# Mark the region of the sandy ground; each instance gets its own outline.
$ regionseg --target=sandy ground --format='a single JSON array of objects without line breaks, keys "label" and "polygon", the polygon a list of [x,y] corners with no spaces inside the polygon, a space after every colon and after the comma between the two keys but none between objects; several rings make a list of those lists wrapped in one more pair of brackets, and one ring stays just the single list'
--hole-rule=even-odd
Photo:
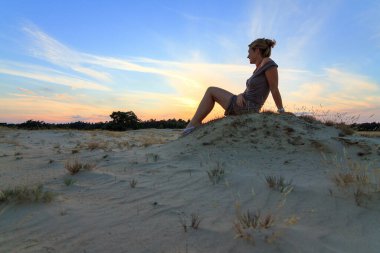
[{"label": "sandy ground", "polygon": [[[340,130],[315,123],[310,123],[290,115],[253,114],[222,119],[202,127],[185,137],[179,138],[180,130],[141,130],[125,132],[58,130],[29,131],[0,128],[0,190],[12,189],[18,186],[32,186],[42,184],[44,190],[54,193],[54,199],[50,202],[6,201],[0,202],[0,252],[233,252],[379,252],[380,244],[380,137],[343,136]],[[91,164],[93,168],[70,176],[64,165],[74,161]],[[248,210],[252,215],[260,211],[262,225],[247,227],[241,222]],[[284,177],[289,186],[281,188],[270,188],[265,178],[270,177]],[[211,181],[207,173],[217,168],[224,170],[224,174],[216,184]],[[197,215],[201,221],[197,229],[191,227],[191,214]],[[351,180],[335,180],[338,175],[352,175]],[[137,181],[135,188],[131,187],[131,180]],[[269,216],[271,222],[265,223],[264,218]],[[72,184],[66,185],[65,180],[71,180]]]}]

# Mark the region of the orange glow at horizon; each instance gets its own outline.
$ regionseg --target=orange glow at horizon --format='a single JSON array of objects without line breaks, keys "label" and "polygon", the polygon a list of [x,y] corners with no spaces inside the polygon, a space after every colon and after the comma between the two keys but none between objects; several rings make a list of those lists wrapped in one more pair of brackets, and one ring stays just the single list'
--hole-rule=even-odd
[{"label": "orange glow at horizon", "polygon": [[[67,123],[79,121],[89,122],[93,123],[110,121],[112,119],[108,116],[115,111],[132,111],[137,115],[139,119],[144,121],[152,119],[158,120],[177,119],[181,119],[186,121],[192,117],[195,112],[197,106],[185,105],[178,107],[173,107],[163,104],[156,110],[147,108],[143,109],[139,108],[132,108],[128,109],[122,108],[112,108],[108,106],[97,107],[75,103],[54,101],[42,99],[38,102],[31,98],[19,98],[18,100],[10,99],[4,99],[0,101],[0,107],[4,108],[9,103],[14,104],[13,109],[9,110],[5,113],[0,111],[2,117],[1,121],[5,123],[21,123],[30,120],[37,120],[49,123]],[[357,110],[344,110],[343,106],[328,107],[318,106],[311,104],[305,104],[301,106],[297,103],[288,103],[285,108],[288,112],[299,113],[305,113],[317,116],[322,114],[326,114],[330,117],[341,113],[357,117],[361,116],[363,121],[367,122],[371,120],[376,111],[369,109],[365,112]],[[210,114],[205,118],[204,123],[217,118],[223,117],[224,111],[221,105],[215,104],[214,108]],[[267,102],[262,109],[276,111],[273,100],[270,96]]]}]

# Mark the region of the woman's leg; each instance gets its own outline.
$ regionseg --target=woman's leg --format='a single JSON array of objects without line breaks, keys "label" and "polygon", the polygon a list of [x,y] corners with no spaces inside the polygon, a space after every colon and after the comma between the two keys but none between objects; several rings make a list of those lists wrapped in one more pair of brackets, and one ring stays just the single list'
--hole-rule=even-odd
[{"label": "woman's leg", "polygon": [[192,126],[196,127],[202,124],[202,120],[210,113],[214,106],[216,101],[218,103],[226,110],[228,107],[233,94],[223,89],[216,87],[209,87],[206,91],[197,109],[195,114],[189,123],[187,127],[191,127]]}]

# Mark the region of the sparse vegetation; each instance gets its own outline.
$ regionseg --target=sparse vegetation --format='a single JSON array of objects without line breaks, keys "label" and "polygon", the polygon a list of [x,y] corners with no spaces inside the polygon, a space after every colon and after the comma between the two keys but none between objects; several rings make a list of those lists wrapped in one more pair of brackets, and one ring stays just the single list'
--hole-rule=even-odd
[{"label": "sparse vegetation", "polygon": [[118,143],[117,144],[120,149],[121,149],[125,147],[128,149],[132,148],[131,147],[130,143],[127,141],[122,141]]},{"label": "sparse vegetation", "polygon": [[334,175],[333,179],[335,183],[338,187],[347,187],[351,185],[362,186],[369,184],[369,178],[365,171],[360,172],[360,171],[356,172],[353,172],[339,173],[335,175]]},{"label": "sparse vegetation", "polygon": [[261,112],[262,114],[273,115],[278,114],[273,110],[267,109],[263,109]]},{"label": "sparse vegetation", "polygon": [[146,155],[146,159],[147,163],[150,159],[154,162],[157,162],[159,159],[159,155],[157,154],[151,153],[147,153]]},{"label": "sparse vegetation", "polygon": [[43,191],[43,185],[41,184],[34,187],[30,188],[26,186],[17,187],[3,190],[0,190],[0,203],[5,202],[9,202],[13,201],[20,202],[50,202],[54,199],[54,194],[51,192],[47,191]]},{"label": "sparse vegetation", "polygon": [[308,123],[321,123],[321,121],[320,121],[315,117],[311,115],[302,115],[297,117],[303,120]]},{"label": "sparse vegetation", "polygon": [[135,188],[137,184],[137,180],[133,179],[130,181],[130,186],[131,188]]},{"label": "sparse vegetation", "polygon": [[194,229],[198,229],[199,225],[201,221],[201,220],[198,214],[196,213],[192,213],[191,216],[191,227]]},{"label": "sparse vegetation", "polygon": [[354,198],[357,205],[358,206],[360,206],[365,207],[371,199],[371,195],[370,194],[363,191],[359,188],[354,193]]},{"label": "sparse vegetation", "polygon": [[223,177],[224,179],[225,172],[220,163],[218,162],[215,168],[211,169],[208,171],[207,172],[209,179],[214,185],[218,183]]},{"label": "sparse vegetation", "polygon": [[90,170],[94,168],[96,166],[93,164],[87,163],[83,164],[81,163],[77,160],[72,160],[74,161],[67,161],[65,164],[65,169],[72,175],[76,174],[77,173],[81,170]]},{"label": "sparse vegetation", "polygon": [[[363,207],[367,207],[370,202],[376,201],[380,199],[373,197],[380,194],[380,177],[376,174],[377,170],[373,170],[370,173],[369,165],[347,159],[347,155],[344,151],[344,158],[338,160],[336,156],[329,162],[333,163],[337,170],[331,177],[332,180],[339,190],[338,193],[342,193],[346,195],[348,193],[353,195],[350,196],[353,196],[357,205]],[[330,190],[330,195],[334,196],[331,189]],[[326,161],[327,159],[325,156],[324,158]]]},{"label": "sparse vegetation", "polygon": [[334,128],[335,127],[340,130],[341,130],[340,136],[342,136],[351,135],[355,133],[355,131],[351,128],[352,127],[342,122],[340,123],[334,124]]},{"label": "sparse vegetation", "polygon": [[271,228],[274,224],[275,220],[273,214],[268,214],[264,216],[261,215],[260,211],[252,212],[248,211],[242,214],[239,209],[237,212],[237,220],[234,224],[234,228],[236,233],[236,237],[244,239],[251,242],[255,244],[254,236],[254,232],[264,230]]},{"label": "sparse vegetation", "polygon": [[190,224],[188,225],[187,221],[188,217],[183,213],[181,213],[179,217],[180,223],[185,232],[187,232],[188,228],[190,227],[196,230],[199,228],[199,225],[201,221],[201,219],[198,213],[192,213],[190,216]]},{"label": "sparse vegetation", "polygon": [[87,148],[91,151],[95,150],[96,149],[105,149],[107,147],[107,143],[101,143],[93,141],[94,142],[91,142],[87,143]]},{"label": "sparse vegetation", "polygon": [[83,165],[78,161],[76,160],[72,162],[68,161],[65,163],[65,167],[67,171],[69,171],[70,174],[73,175],[79,172],[83,167]]},{"label": "sparse vegetation", "polygon": [[84,164],[83,165],[83,169],[86,170],[91,170],[96,167],[95,166],[95,165],[90,163],[86,163]]},{"label": "sparse vegetation", "polygon": [[77,181],[75,179],[71,178],[65,178],[64,181],[65,185],[68,186],[72,185]]},{"label": "sparse vegetation", "polygon": [[[357,188],[370,184],[371,182],[370,176],[368,170],[368,165],[366,166],[359,162],[349,160],[344,149],[344,157],[338,161],[338,157],[333,157],[331,160],[337,171],[331,177],[336,186],[341,187],[348,187],[353,186]],[[326,161],[327,159],[325,156],[324,158]]]},{"label": "sparse vegetation", "polygon": [[282,193],[290,193],[294,188],[293,184],[292,186],[292,181],[286,181],[282,176],[278,177],[274,176],[266,176],[266,181],[269,187],[270,188],[281,192]]},{"label": "sparse vegetation", "polygon": [[187,232],[187,227],[188,229],[186,217],[184,214],[182,214],[179,216],[179,220],[181,225],[184,230],[184,232]]}]

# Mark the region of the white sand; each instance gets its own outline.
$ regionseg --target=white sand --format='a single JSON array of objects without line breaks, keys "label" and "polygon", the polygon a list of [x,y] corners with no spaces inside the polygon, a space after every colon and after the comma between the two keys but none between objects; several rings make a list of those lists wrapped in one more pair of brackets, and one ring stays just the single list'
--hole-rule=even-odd
[{"label": "white sand", "polygon": [[[45,190],[53,192],[57,195],[51,203],[23,203],[7,202],[0,204],[0,252],[233,252],[380,252],[380,201],[378,192],[362,199],[361,206],[357,205],[354,195],[355,186],[343,188],[337,186],[331,178],[339,171],[338,167],[350,168],[347,162],[357,161],[361,167],[368,167],[368,174],[375,184],[379,173],[380,139],[355,136],[339,137],[339,130],[315,123],[311,124],[290,115],[275,115],[254,114],[235,117],[231,117],[203,126],[184,138],[178,138],[181,130],[142,130],[126,132],[55,130],[31,131],[0,128],[0,190],[17,186],[43,184]],[[263,215],[271,213],[275,220],[273,226],[268,229],[247,229],[254,239],[255,243],[236,237],[234,226],[237,210],[248,211],[260,210]],[[265,176],[282,176],[287,180],[292,180],[293,191],[287,194],[269,189]],[[64,167],[66,162],[76,159],[80,162],[95,164],[96,168],[70,176]],[[213,185],[206,174],[208,170],[215,168],[217,164],[225,170],[225,177],[217,184]],[[184,219],[189,223],[191,213],[198,213],[202,221],[197,229],[188,228],[186,233],[179,220]],[[74,185],[65,186],[64,178],[75,179]],[[137,180],[137,188],[130,188],[131,179]]]}]

